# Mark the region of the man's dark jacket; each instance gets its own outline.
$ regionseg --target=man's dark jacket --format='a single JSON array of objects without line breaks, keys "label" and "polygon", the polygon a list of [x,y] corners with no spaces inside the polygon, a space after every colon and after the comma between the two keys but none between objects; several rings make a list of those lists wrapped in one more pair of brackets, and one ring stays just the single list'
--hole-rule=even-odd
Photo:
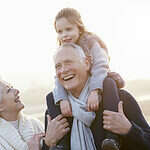
[{"label": "man's dark jacket", "polygon": [[[127,117],[132,124],[132,126],[128,134],[126,135],[120,135],[120,138],[122,142],[121,146],[122,145],[120,150],[150,150],[150,128],[143,116],[141,111],[137,103],[133,97],[127,92],[123,90],[120,90],[119,95],[120,93],[120,98],[123,102],[124,112]],[[97,150],[102,150],[101,147],[102,140],[104,139],[104,131],[102,121],[102,116],[103,108],[101,103],[99,110],[96,114],[96,117],[91,127],[91,131],[92,131],[95,143]],[[49,114],[52,118],[53,119],[54,118],[61,113],[59,105],[55,105],[54,102],[53,94],[51,93],[49,93],[46,98],[47,102],[47,106],[48,108],[45,114],[45,131],[47,127],[47,119],[46,115]],[[52,149],[54,150],[70,150],[70,132],[61,140],[60,140],[57,146]],[[68,118],[68,121],[70,125],[70,129],[71,128],[72,122],[72,118]],[[47,150],[49,149],[44,143],[42,150]]]}]

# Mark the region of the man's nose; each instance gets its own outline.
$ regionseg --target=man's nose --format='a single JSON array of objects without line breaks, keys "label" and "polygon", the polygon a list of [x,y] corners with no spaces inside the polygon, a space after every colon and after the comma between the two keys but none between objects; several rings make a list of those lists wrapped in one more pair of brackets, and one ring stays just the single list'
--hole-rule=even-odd
[{"label": "man's nose", "polygon": [[61,71],[61,73],[65,73],[69,71],[69,68],[65,66],[62,66]]}]

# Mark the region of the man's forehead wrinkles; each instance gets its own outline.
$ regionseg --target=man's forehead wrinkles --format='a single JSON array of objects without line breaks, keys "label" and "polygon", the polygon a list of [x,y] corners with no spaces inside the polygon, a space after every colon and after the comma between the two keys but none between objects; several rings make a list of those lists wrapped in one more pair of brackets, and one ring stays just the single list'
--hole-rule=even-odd
[{"label": "man's forehead wrinkles", "polygon": [[67,53],[66,56],[61,56],[63,57],[60,56],[56,58],[55,62],[58,63],[69,61],[73,60],[68,56],[67,57]]}]

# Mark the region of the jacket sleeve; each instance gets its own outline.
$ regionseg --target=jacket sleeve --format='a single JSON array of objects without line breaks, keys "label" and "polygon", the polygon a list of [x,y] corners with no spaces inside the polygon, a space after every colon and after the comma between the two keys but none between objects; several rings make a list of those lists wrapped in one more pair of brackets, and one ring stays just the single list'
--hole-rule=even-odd
[{"label": "jacket sleeve", "polygon": [[109,59],[104,49],[100,47],[99,43],[98,42],[94,42],[94,43],[90,50],[91,55],[92,59],[91,77],[90,84],[90,91],[94,90],[95,89],[101,89],[102,91],[103,87],[103,82],[105,78],[107,75],[107,73],[109,69]]},{"label": "jacket sleeve", "polygon": [[[47,111],[46,109],[45,116],[45,132],[46,134],[47,126],[48,121],[47,121],[48,109]],[[44,139],[43,142],[42,150],[51,150],[49,149],[51,148],[46,145]]]},{"label": "jacket sleeve", "polygon": [[[52,92],[50,93],[46,96],[47,108],[46,112],[45,113],[45,133],[46,131],[48,122],[47,119],[47,115],[50,115],[51,117],[51,119],[53,119],[60,114],[61,114],[60,108],[59,105],[55,105],[54,100],[54,98]],[[57,145],[52,148],[50,148],[52,150],[69,150],[70,148],[70,134],[66,134],[57,144]],[[43,145],[42,150],[48,150],[50,149],[49,148],[43,141]],[[70,124],[72,121],[72,120],[68,123]],[[68,121],[68,118],[67,119]]]},{"label": "jacket sleeve", "polygon": [[124,90],[120,90],[120,97],[123,102],[124,105],[123,106],[124,112],[129,121],[131,122],[132,126],[128,134],[121,136],[123,137],[123,141],[125,146],[127,145],[134,148],[131,149],[142,150],[150,150],[150,127],[146,120],[145,119],[142,112],[140,107],[133,96],[131,94]]},{"label": "jacket sleeve", "polygon": [[124,140],[128,140],[134,145],[136,146],[134,147],[139,147],[136,149],[141,150],[150,150],[150,129],[149,127],[145,128],[143,128],[139,126],[133,122],[131,122],[132,124],[132,126],[128,134],[124,136]]},{"label": "jacket sleeve", "polygon": [[68,99],[66,90],[64,88],[59,82],[58,78],[55,78],[55,87],[53,91],[53,93],[55,104],[56,104],[61,100],[67,100]]}]

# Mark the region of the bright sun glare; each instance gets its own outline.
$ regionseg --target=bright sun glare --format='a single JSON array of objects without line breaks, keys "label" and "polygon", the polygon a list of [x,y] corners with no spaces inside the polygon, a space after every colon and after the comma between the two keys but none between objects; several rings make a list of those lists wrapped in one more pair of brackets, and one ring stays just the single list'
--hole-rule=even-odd
[{"label": "bright sun glare", "polygon": [[9,81],[17,82],[20,86],[24,84],[28,85],[29,81],[36,80],[46,83],[49,83],[53,78],[54,74],[53,61],[52,57],[57,45],[56,38],[56,34],[53,25],[55,15],[62,7],[72,7],[78,9],[86,25],[87,29],[99,35],[104,41],[108,47],[111,58],[111,69],[121,74],[126,79],[150,78],[149,57],[150,59],[150,37],[149,39],[150,31],[150,4],[148,0],[136,0],[138,1],[130,0],[115,1],[109,0],[108,1],[102,0],[86,1],[86,6],[84,1],[76,0],[56,0],[52,2],[49,0],[41,1],[43,0],[28,0],[24,1],[20,0],[8,0],[4,1],[0,1],[0,16],[1,20],[0,27],[0,42],[1,40],[0,49],[1,52],[0,57],[0,76]]}]

